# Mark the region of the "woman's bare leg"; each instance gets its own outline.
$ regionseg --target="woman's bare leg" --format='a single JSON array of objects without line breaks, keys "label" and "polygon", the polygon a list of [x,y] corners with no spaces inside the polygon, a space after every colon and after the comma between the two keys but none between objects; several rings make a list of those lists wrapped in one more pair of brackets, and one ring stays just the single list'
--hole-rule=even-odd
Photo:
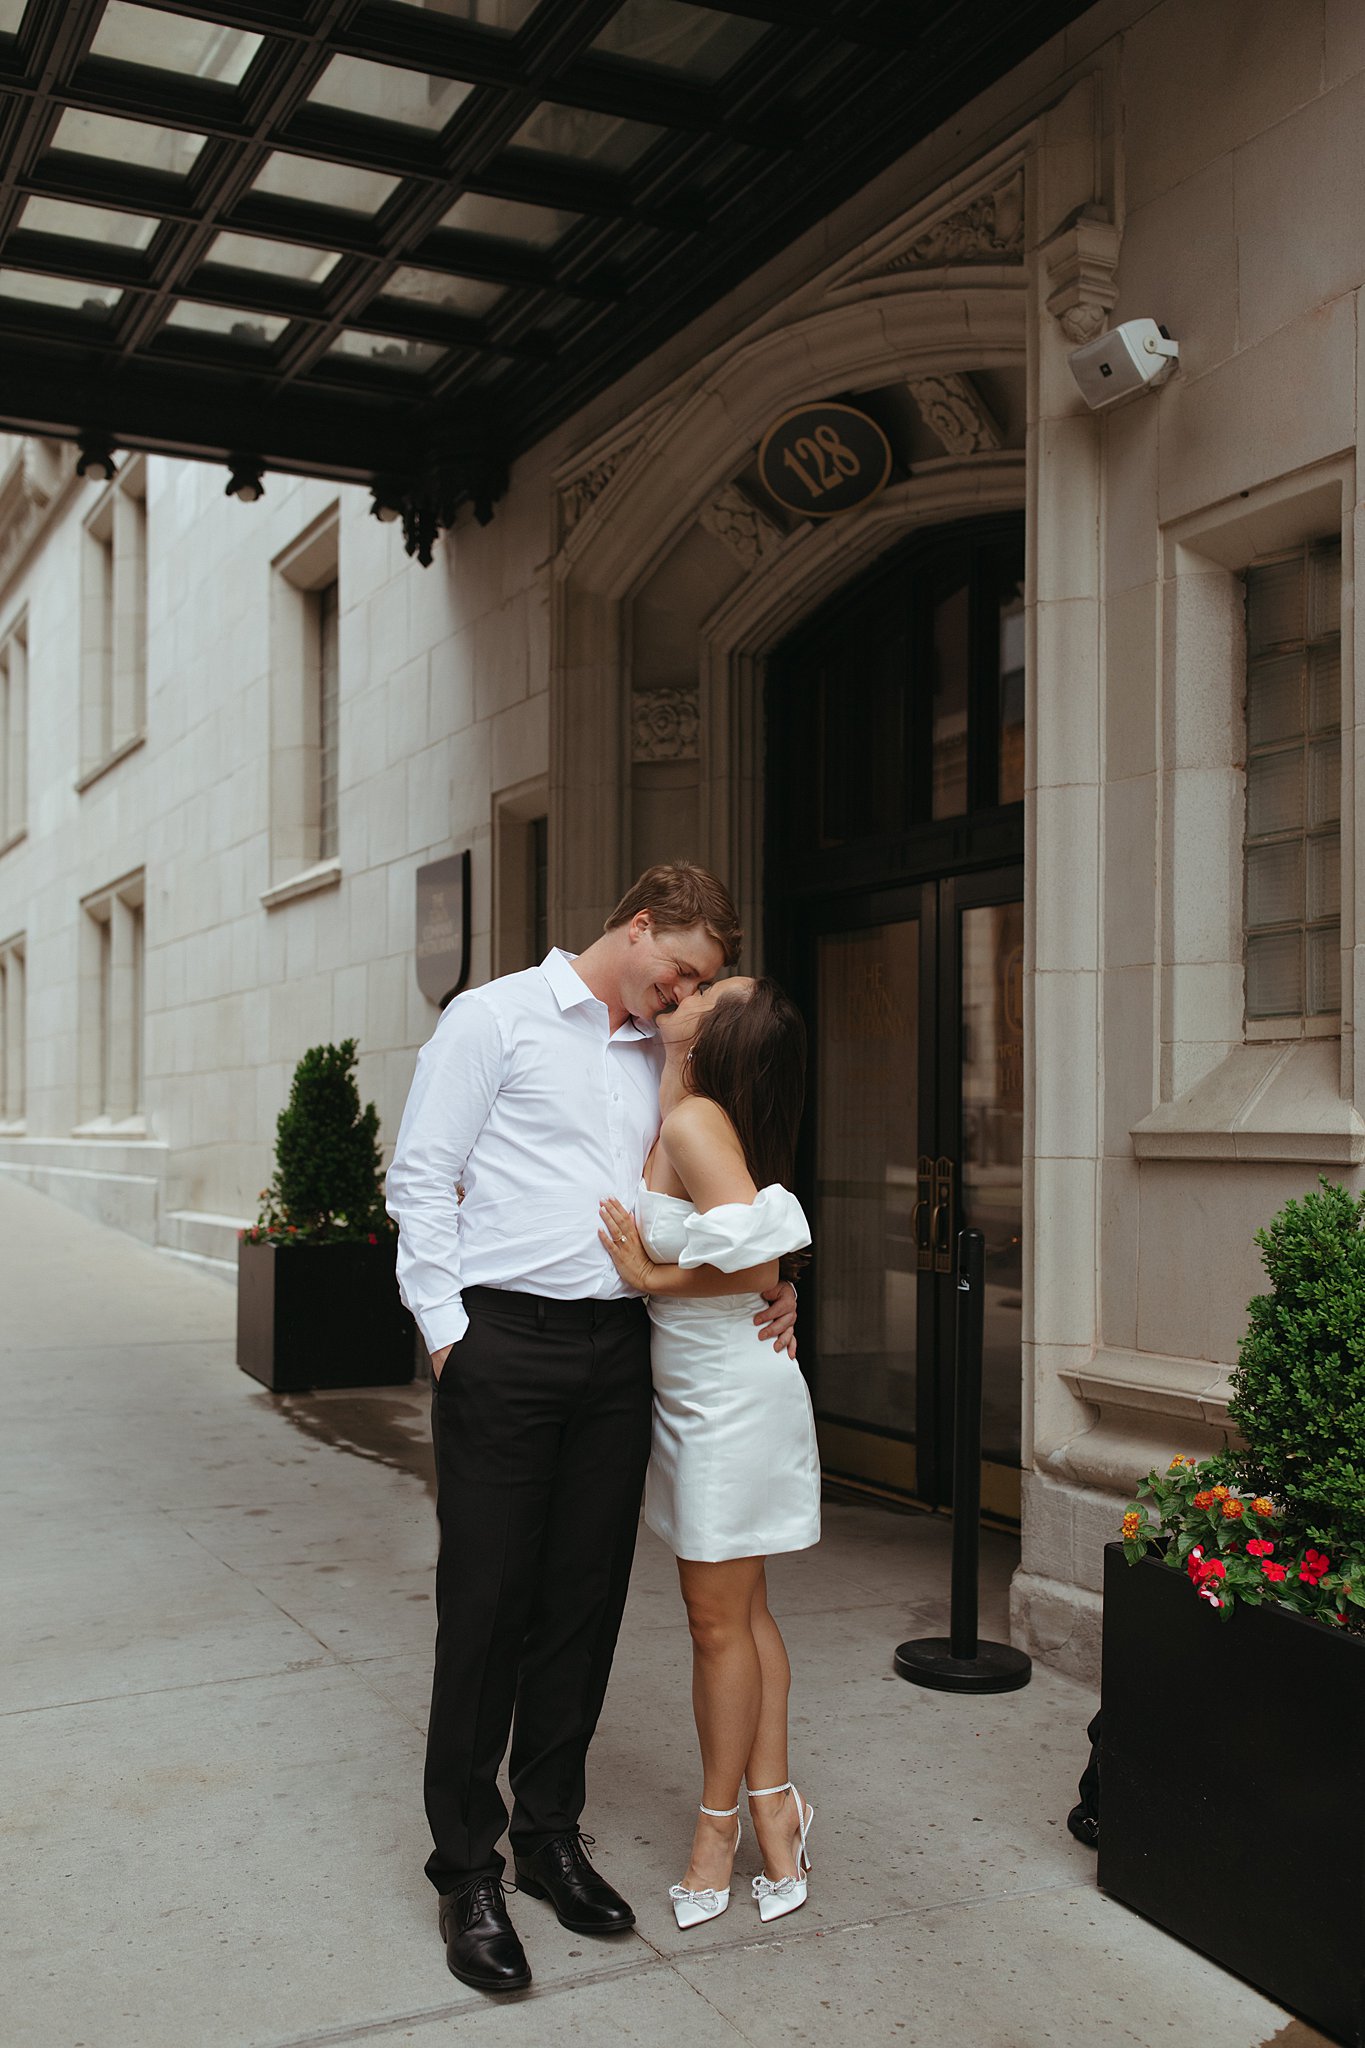
[{"label": "woman's bare leg", "polygon": [[[753,1591],[750,1620],[761,1669],[762,1695],[755,1740],[746,1764],[745,1777],[749,1790],[784,1785],[788,1779],[788,1705],[790,1666],[781,1633],[766,1604],[766,1573],[761,1569]],[[765,1875],[775,1880],[796,1874],[796,1846],[799,1839],[799,1818],[794,1798],[790,1793],[750,1801],[749,1811],[763,1856]]]},{"label": "woman's bare leg", "polygon": [[[702,1805],[723,1811],[738,1804],[741,1778],[754,1745],[763,1701],[763,1672],[752,1623],[754,1591],[762,1573],[762,1558],[749,1558],[713,1563],[677,1560],[693,1647],[693,1704],[703,1766]],[[690,1861],[682,1882],[690,1889],[725,1888],[730,1881],[736,1839],[735,1821],[698,1814]]]}]

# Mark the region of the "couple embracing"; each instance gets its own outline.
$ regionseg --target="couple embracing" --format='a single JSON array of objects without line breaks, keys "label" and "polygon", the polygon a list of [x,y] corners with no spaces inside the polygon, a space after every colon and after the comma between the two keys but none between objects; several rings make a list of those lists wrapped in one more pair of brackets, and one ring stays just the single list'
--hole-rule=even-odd
[{"label": "couple embracing", "polygon": [[593,1865],[581,1830],[587,1752],[602,1706],[627,1591],[643,1488],[646,1522],[675,1553],[693,1646],[693,1703],[702,1761],[701,1799],[687,1868],[669,1893],[680,1928],[726,1911],[740,1838],[742,1785],[762,1859],[752,1893],[764,1921],[804,1904],[811,1809],[788,1777],[786,1649],[766,1602],[764,1558],[818,1542],[819,1471],[810,1401],[794,1357],[795,1296],[777,1262],[810,1243],[806,1221],[790,1187],[804,1082],[805,1034],[799,1012],[771,981],[719,976],[738,959],[741,933],[726,889],[703,869],[682,863],[650,869],[622,899],[595,943],[457,997],[420,1055],[388,1178],[388,1207],[400,1226],[399,1284],[431,1355],[438,1494],[437,1643],[424,1789],[435,1849],[427,1864],[452,1973],[484,1992],[523,1989],[531,1971],[507,1908],[499,1842],[509,1818],[496,1779],[509,1738],[515,1888],[550,1902],[562,1924],[580,1934],[612,1934],[634,1926],[633,1910]]}]

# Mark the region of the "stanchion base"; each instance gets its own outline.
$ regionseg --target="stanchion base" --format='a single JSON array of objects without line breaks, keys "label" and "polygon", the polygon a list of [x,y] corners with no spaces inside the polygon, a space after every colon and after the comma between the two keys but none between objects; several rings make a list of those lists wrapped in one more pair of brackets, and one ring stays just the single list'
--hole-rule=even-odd
[{"label": "stanchion base", "polygon": [[1031,1678],[1031,1658],[1011,1645],[979,1640],[976,1657],[963,1660],[952,1655],[949,1638],[926,1638],[903,1643],[895,1651],[895,1669],[902,1678],[929,1688],[964,1693],[995,1693],[1021,1689]]}]

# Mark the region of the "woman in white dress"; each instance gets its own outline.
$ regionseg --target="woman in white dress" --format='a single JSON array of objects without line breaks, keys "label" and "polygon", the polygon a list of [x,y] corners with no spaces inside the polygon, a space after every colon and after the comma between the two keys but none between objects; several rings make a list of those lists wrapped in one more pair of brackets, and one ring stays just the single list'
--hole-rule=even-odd
[{"label": "woman in white dress", "polygon": [[[693,1647],[693,1702],[703,1767],[702,1799],[687,1869],[670,1893],[679,1927],[690,1927],[726,1911],[740,1835],[739,1794],[744,1780],[764,1867],[751,1887],[763,1919],[775,1919],[804,1904],[807,1894],[806,1840],[813,1813],[788,1776],[787,1711],[791,1666],[766,1598],[765,1558],[815,1545],[820,1534],[820,1474],[810,1396],[794,1358],[757,1340],[752,1319],[782,1257],[811,1242],[805,1216],[789,1189],[804,1087],[805,1031],[799,1012],[774,982],[735,977],[691,997],[657,1021],[666,1052],[659,1141],[646,1163],[634,1217],[614,1200],[602,1204],[602,1240],[624,1278],[649,1296],[654,1390],[653,1445],[645,1492],[645,1520],[676,1555]],[[701,1266],[729,1277],[725,1293],[691,1294]]]}]

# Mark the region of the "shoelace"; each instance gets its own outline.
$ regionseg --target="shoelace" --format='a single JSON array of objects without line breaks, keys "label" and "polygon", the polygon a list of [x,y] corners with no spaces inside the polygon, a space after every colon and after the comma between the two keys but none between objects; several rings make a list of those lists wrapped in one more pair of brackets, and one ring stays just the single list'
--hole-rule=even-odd
[{"label": "shoelace", "polygon": [[506,1906],[506,1892],[516,1892],[520,1889],[513,1881],[485,1872],[468,1879],[454,1888],[451,1897],[457,1903],[461,1902],[481,1886],[492,1886],[494,1894],[493,1906]]}]

